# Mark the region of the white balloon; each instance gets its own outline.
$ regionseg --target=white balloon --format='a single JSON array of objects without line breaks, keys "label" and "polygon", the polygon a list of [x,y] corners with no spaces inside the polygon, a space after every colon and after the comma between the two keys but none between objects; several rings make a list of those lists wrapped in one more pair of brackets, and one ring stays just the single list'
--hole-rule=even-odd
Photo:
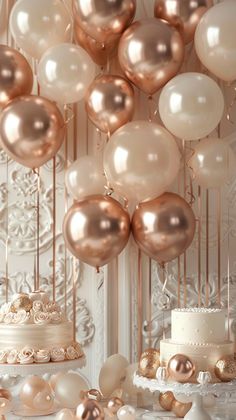
[{"label": "white balloon", "polygon": [[78,200],[87,196],[95,194],[102,194],[105,192],[105,188],[106,184],[107,184],[102,165],[96,156],[85,156],[80,158],[71,164],[67,170],[65,176],[65,181],[67,189],[69,193],[73,198]]},{"label": "white balloon", "polygon": [[84,378],[78,374],[74,373],[67,373],[59,377],[55,385],[55,398],[59,401],[62,406],[66,408],[75,409],[81,401],[80,394],[81,391],[85,391],[89,389],[88,385]]},{"label": "white balloon", "polygon": [[85,50],[79,46],[68,43],[64,43],[55,46],[47,50],[40,60],[38,67],[38,79],[41,89],[42,96],[44,96],[61,104],[66,104],[78,102],[83,98],[88,87],[95,77],[95,64]]},{"label": "white balloon", "polygon": [[186,140],[196,140],[207,136],[216,128],[222,117],[224,109],[224,99],[221,90],[215,81],[206,75],[199,73],[190,72],[178,75],[169,81],[162,90],[159,101],[159,110],[161,119],[168,130],[177,137]]},{"label": "white balloon", "polygon": [[232,0],[217,4],[208,10],[201,19],[197,27],[195,35],[195,48],[199,58],[206,68],[219,78],[225,81],[231,82],[236,79],[236,27],[235,23],[236,11],[236,0]]},{"label": "white balloon", "polygon": [[129,364],[126,358],[119,354],[114,354],[108,358],[102,367],[100,371],[99,378],[99,387],[102,393],[105,397],[109,397],[114,391],[122,386],[122,383],[125,378],[126,372],[126,368]]},{"label": "white balloon", "polygon": [[59,412],[58,412],[55,418],[55,420],[71,420],[75,419],[75,415],[73,413],[70,409],[63,409]]},{"label": "white balloon", "polygon": [[39,59],[46,50],[52,46],[64,42],[70,42],[72,39],[72,22],[67,7],[59,0],[18,0],[12,9],[10,16],[10,29],[13,37],[17,45],[34,58]]},{"label": "white balloon", "polygon": [[117,413],[117,418],[120,420],[135,420],[136,413],[135,408],[129,405],[125,405],[119,409]]}]

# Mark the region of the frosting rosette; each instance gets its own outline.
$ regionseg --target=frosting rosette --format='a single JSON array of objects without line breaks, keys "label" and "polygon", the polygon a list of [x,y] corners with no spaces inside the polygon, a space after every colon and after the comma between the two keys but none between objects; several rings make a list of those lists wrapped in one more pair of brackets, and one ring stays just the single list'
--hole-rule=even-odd
[{"label": "frosting rosette", "polygon": [[46,349],[41,349],[37,351],[36,351],[34,355],[34,359],[36,363],[46,363],[50,361],[50,351]]},{"label": "frosting rosette", "polygon": [[61,312],[53,311],[55,312],[51,312],[50,317],[51,323],[56,324],[61,323],[62,319],[62,315]]},{"label": "frosting rosette", "polygon": [[46,312],[38,311],[40,312],[35,312],[34,315],[34,323],[40,325],[44,325],[49,323],[50,321],[50,314]]},{"label": "frosting rosette", "polygon": [[23,309],[21,310],[20,310],[16,313],[13,314],[13,322],[16,324],[25,324],[29,322],[30,318],[30,314]]},{"label": "frosting rosette", "polygon": [[8,351],[6,350],[0,350],[0,364],[6,363],[7,361]]},{"label": "frosting rosette", "polygon": [[34,301],[33,302],[33,308],[32,308],[34,312],[43,312],[45,311],[43,302],[40,300],[36,300]]},{"label": "frosting rosette", "polygon": [[7,302],[9,303],[5,303],[1,306],[0,311],[0,313],[5,314],[6,314],[10,311],[11,303],[12,302]]},{"label": "frosting rosette", "polygon": [[73,346],[69,346],[68,348],[67,346],[66,353],[66,359],[70,360],[74,360],[74,359],[78,358],[78,353],[74,347]]},{"label": "frosting rosette", "polygon": [[6,314],[4,318],[4,323],[6,324],[10,324],[14,322],[14,313],[10,312]]},{"label": "frosting rosette", "polygon": [[78,357],[80,357],[84,355],[83,350],[81,348],[80,344],[76,342],[72,342],[74,343],[72,344],[75,349],[77,353]]},{"label": "frosting rosette", "polygon": [[14,364],[18,363],[18,351],[15,349],[11,349],[13,350],[10,350],[7,356],[7,363],[10,364]]},{"label": "frosting rosette", "polygon": [[55,302],[50,302],[45,305],[45,310],[48,312],[60,312],[60,306]]},{"label": "frosting rosette", "polygon": [[34,362],[34,350],[32,348],[25,346],[18,354],[18,360],[20,364],[29,364]]},{"label": "frosting rosette", "polygon": [[51,351],[51,361],[56,362],[65,360],[65,350],[61,347],[54,347]]}]

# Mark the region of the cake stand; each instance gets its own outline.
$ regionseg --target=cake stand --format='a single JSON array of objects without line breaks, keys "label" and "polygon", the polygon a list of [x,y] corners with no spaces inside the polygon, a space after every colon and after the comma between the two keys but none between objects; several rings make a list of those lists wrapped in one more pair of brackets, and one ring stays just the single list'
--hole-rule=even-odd
[{"label": "cake stand", "polygon": [[229,400],[232,394],[236,394],[236,380],[226,383],[217,383],[213,384],[209,383],[205,385],[198,384],[192,383],[184,383],[184,384],[175,382],[161,381],[157,379],[151,379],[141,376],[137,373],[134,374],[133,382],[136,387],[148,390],[153,393],[159,391],[163,393],[169,391],[173,392],[175,396],[176,395],[185,395],[190,398],[192,402],[192,406],[190,410],[183,419],[188,420],[211,420],[211,416],[207,413],[203,406],[203,397],[208,395],[223,396],[223,395]]}]

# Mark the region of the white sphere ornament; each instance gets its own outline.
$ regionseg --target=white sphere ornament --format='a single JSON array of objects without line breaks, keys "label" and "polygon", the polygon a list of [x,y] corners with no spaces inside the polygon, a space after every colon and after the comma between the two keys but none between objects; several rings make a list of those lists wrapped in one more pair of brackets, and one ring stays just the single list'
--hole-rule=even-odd
[{"label": "white sphere ornament", "polygon": [[81,401],[80,392],[83,391],[88,390],[89,388],[88,384],[83,377],[78,374],[74,373],[67,373],[59,377],[55,385],[55,397],[58,402],[65,408],[74,409],[79,405]]},{"label": "white sphere ornament", "polygon": [[212,381],[212,376],[210,372],[208,371],[200,371],[197,378],[197,382],[202,385],[206,385]]},{"label": "white sphere ornament", "polygon": [[103,365],[100,371],[99,378],[99,386],[100,390],[104,397],[109,397],[116,389],[121,388],[126,376],[126,369],[129,364],[126,358],[119,354],[114,354],[107,359]]},{"label": "white sphere ornament", "polygon": [[125,405],[119,409],[117,413],[117,418],[120,420],[135,420],[136,413],[135,408],[129,405]]},{"label": "white sphere ornament", "polygon": [[156,374],[156,378],[157,378],[159,382],[164,383],[165,383],[168,377],[168,372],[166,367],[159,367],[157,370]]},{"label": "white sphere ornament", "polygon": [[63,409],[59,412],[58,412],[55,418],[55,420],[74,420],[75,418],[74,414],[73,413],[70,409]]}]

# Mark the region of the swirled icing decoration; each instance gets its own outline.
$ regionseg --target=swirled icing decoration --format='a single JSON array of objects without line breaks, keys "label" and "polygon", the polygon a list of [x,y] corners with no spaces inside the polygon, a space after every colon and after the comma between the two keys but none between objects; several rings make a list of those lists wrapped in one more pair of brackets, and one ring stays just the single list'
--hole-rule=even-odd
[{"label": "swirled icing decoration", "polygon": [[30,364],[34,362],[34,353],[35,355],[34,349],[31,348],[26,346],[18,353],[18,360],[20,364]]}]

